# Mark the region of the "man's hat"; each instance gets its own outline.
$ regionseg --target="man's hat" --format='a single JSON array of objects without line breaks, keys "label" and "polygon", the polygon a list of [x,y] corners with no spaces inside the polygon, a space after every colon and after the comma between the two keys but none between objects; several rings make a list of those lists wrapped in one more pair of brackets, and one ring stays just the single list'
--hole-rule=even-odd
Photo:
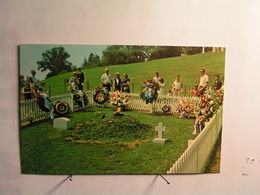
[{"label": "man's hat", "polygon": [[205,72],[205,69],[200,69],[200,72]]},{"label": "man's hat", "polygon": [[107,68],[105,68],[105,71],[110,70]]},{"label": "man's hat", "polygon": [[119,75],[119,72],[117,72],[114,74]]}]

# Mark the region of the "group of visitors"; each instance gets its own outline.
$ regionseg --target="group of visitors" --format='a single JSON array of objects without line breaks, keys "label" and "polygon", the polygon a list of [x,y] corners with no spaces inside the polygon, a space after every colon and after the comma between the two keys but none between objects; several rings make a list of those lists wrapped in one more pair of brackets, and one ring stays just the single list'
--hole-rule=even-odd
[{"label": "group of visitors", "polygon": [[[195,85],[195,87],[191,89],[190,93],[191,91],[192,96],[200,96],[205,93],[205,91],[209,88],[210,88],[215,91],[219,90],[222,86],[222,82],[220,81],[220,77],[219,75],[215,75],[214,81],[215,80],[214,84],[210,87],[209,84],[209,78],[207,74],[206,73],[205,69],[201,69],[200,72],[200,80],[198,85]],[[168,95],[173,96],[179,96],[183,94],[183,82],[182,84],[180,75],[177,75],[171,86],[171,87],[168,92]],[[153,82],[155,82],[158,86],[158,94],[164,94],[164,92],[165,82],[163,78],[161,78],[158,72],[156,72],[153,78]]]},{"label": "group of visitors", "polygon": [[111,75],[109,73],[109,69],[106,68],[104,74],[103,73],[100,79],[101,79],[102,86],[108,90],[109,91],[113,90],[114,91],[118,91],[123,92],[130,93],[130,79],[128,78],[128,74],[126,73],[123,74],[123,79],[120,78],[120,73],[118,72],[115,73],[115,78],[113,79]]},{"label": "group of visitors", "polygon": [[209,78],[205,71],[205,69],[201,69],[200,72],[200,80],[199,84],[194,86],[190,91],[192,95],[192,96],[197,97],[203,95],[208,88],[209,90],[209,88],[214,91],[217,91],[223,87],[223,85],[221,81],[220,80],[220,76],[216,74],[214,78],[214,83],[210,88],[209,83]]},{"label": "group of visitors", "polygon": [[[105,68],[104,72],[100,79],[103,87],[110,91],[118,91],[123,92],[130,93],[130,80],[127,73],[123,73],[123,78],[120,77],[120,73],[116,71],[114,79],[111,75],[108,68]],[[37,91],[48,94],[47,93],[45,82],[41,83],[36,78],[36,70],[31,70],[31,76],[27,76],[23,84],[24,85],[22,93],[23,95],[23,99],[26,100],[36,98]],[[85,76],[80,67],[78,71],[72,73],[72,77],[68,81],[69,87],[68,89],[72,92],[84,89],[84,84]],[[205,69],[200,69],[200,79],[199,84],[194,86],[189,92],[194,96],[200,96],[205,93],[205,92],[209,86],[209,78],[206,73]],[[181,76],[177,75],[175,79],[171,85],[171,87],[168,92],[168,95],[173,96],[179,96],[183,94],[183,84],[181,80]],[[160,75],[157,71],[151,80],[158,85],[158,94],[164,94],[165,83],[164,79]],[[214,79],[215,81],[211,88],[212,90],[217,91],[222,87],[222,83],[219,75],[215,75]]]},{"label": "group of visitors", "polygon": [[[180,80],[180,75],[177,75],[176,78],[172,84],[171,87],[168,92],[169,95],[175,95],[173,96],[181,95],[181,93],[183,90],[183,85],[181,81]],[[164,79],[159,76],[161,75],[157,72],[156,72],[152,80],[154,82],[158,85],[158,89],[157,93],[160,94],[164,94],[164,91],[165,83]]]},{"label": "group of visitors", "polygon": [[31,70],[31,76],[26,76],[26,77],[25,81],[24,78],[21,84],[23,85],[22,92],[22,99],[25,100],[29,100],[37,97],[37,93],[42,92],[40,93],[45,93],[47,94],[48,92],[46,88],[45,82],[40,83],[38,79],[36,79],[36,72],[33,68],[33,70]]},{"label": "group of visitors", "polygon": [[77,72],[73,72],[72,75],[72,76],[68,81],[69,86],[68,90],[72,92],[74,92],[78,90],[82,90],[84,89],[83,85],[84,86],[85,75],[84,74],[81,70],[81,67],[80,69],[79,67]]},{"label": "group of visitors", "polygon": [[[114,90],[112,91],[130,92],[130,80],[127,73],[123,73],[123,79],[120,78],[120,76],[119,72],[116,72],[115,77],[113,80],[112,77],[109,73],[109,71],[106,67],[104,74],[101,77],[101,82],[103,87],[107,89],[109,91]],[[209,88],[210,88],[215,91],[219,90],[222,86],[222,82],[220,81],[220,77],[219,75],[215,75],[214,82],[213,86],[209,87],[209,78],[207,74],[206,73],[205,69],[201,69],[200,72],[200,77],[199,84],[192,88],[190,92],[191,92],[192,96],[200,96],[205,93],[205,91]],[[179,96],[183,94],[184,88],[180,75],[177,75],[175,79],[171,85],[171,87],[168,92],[168,95],[173,96]],[[160,76],[159,72],[156,72],[153,77],[152,80],[158,87],[158,91],[157,89],[158,94],[164,94],[165,83],[164,79]]]}]

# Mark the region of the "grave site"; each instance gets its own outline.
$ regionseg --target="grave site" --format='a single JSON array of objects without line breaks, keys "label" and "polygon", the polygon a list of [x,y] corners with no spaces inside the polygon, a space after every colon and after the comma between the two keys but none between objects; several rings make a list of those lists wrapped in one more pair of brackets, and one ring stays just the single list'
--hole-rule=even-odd
[{"label": "grave site", "polygon": [[[64,80],[70,74],[66,73],[51,77],[43,81],[51,88],[51,84],[54,83],[53,94],[46,97],[39,95],[36,99],[20,100],[20,142],[21,172],[25,174],[94,174],[164,174],[187,173],[202,173],[209,172],[215,157],[214,153],[221,139],[223,103],[223,88],[218,90],[209,89],[197,96],[190,95],[191,84],[199,80],[199,76],[195,77],[189,67],[197,71],[202,67],[206,69],[212,79],[210,84],[213,84],[213,75],[224,72],[224,51],[214,52],[157,60],[136,65],[136,64],[109,66],[105,69],[115,72],[127,68],[135,68],[135,74],[131,75],[132,92],[112,91],[99,87],[93,88],[88,86],[83,90],[76,90],[70,93],[63,93],[62,83],[57,87],[58,80]],[[158,85],[154,80],[148,80],[148,75],[142,73],[147,63],[151,63],[152,68],[151,73],[158,70],[168,78],[171,64],[178,64],[172,70],[180,69],[184,81],[189,80],[187,88],[182,94],[174,94],[160,93]],[[82,70],[87,76],[89,83],[97,83],[100,77],[93,78],[93,75],[102,74],[100,67]],[[215,168],[214,173],[221,170]]]}]

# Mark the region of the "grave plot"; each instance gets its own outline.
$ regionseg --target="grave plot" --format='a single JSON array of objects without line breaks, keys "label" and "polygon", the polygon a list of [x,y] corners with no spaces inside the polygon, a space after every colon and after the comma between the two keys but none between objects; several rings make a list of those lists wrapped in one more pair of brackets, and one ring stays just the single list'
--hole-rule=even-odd
[{"label": "grave plot", "polygon": [[[72,128],[67,130],[53,128],[52,122],[44,122],[21,130],[21,149],[22,173],[41,174],[142,174],[149,174],[166,173],[168,168],[174,163],[187,147],[189,139],[194,139],[196,136],[191,134],[194,121],[187,119],[183,119],[170,115],[153,115],[146,113],[127,111],[123,112],[121,117],[114,117],[114,110],[107,108],[91,108],[84,112],[76,112],[71,114],[70,117],[72,124]],[[153,139],[158,137],[158,133],[155,128],[161,121],[166,129],[162,137],[168,139],[165,144],[159,144],[153,143]],[[128,123],[115,126],[111,123],[120,124],[122,116],[128,118]],[[135,126],[137,128],[126,128]]]}]

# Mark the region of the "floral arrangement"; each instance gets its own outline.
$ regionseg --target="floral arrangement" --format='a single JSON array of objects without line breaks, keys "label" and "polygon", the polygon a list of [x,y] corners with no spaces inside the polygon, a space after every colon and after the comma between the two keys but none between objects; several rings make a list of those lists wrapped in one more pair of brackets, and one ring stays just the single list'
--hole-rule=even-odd
[{"label": "floral arrangement", "polygon": [[121,108],[125,107],[130,103],[131,99],[131,97],[121,92],[115,92],[111,94],[110,101],[111,104],[116,107],[121,107]]},{"label": "floral arrangement", "polygon": [[68,103],[64,101],[57,101],[54,105],[54,110],[55,114],[57,114],[59,116],[63,116],[67,114],[68,114],[68,113],[70,109],[70,107]]},{"label": "floral arrangement", "polygon": [[178,106],[177,104],[176,113],[179,117],[180,118],[196,118],[198,112],[198,108],[197,107],[194,103],[186,101],[180,100]]},{"label": "floral arrangement", "polygon": [[73,95],[73,100],[81,107],[85,107],[88,103],[89,102],[88,97],[84,91],[82,90],[78,90],[74,92]]},{"label": "floral arrangement", "polygon": [[163,113],[170,113],[171,109],[172,108],[168,105],[164,105],[162,108]]},{"label": "floral arrangement", "polygon": [[144,82],[142,91],[140,97],[147,103],[145,104],[151,103],[157,99],[158,95],[158,93],[159,85],[155,83],[155,82],[151,80],[148,80]]},{"label": "floral arrangement", "polygon": [[[223,103],[223,91],[222,89],[215,92],[210,92],[209,91],[202,95],[199,103],[200,111],[197,115],[194,126],[194,129],[192,133],[195,134],[201,132],[205,125],[205,122],[207,122],[212,118],[215,113]],[[212,94],[210,95],[209,93],[210,93]]]},{"label": "floral arrangement", "polygon": [[190,92],[193,97],[199,97],[200,94],[198,90],[198,85],[195,85],[194,87],[190,89]]},{"label": "floral arrangement", "polygon": [[102,88],[98,87],[95,89],[95,94],[93,95],[93,99],[96,103],[101,104],[103,104],[108,101],[110,96],[109,92],[106,88]]}]

